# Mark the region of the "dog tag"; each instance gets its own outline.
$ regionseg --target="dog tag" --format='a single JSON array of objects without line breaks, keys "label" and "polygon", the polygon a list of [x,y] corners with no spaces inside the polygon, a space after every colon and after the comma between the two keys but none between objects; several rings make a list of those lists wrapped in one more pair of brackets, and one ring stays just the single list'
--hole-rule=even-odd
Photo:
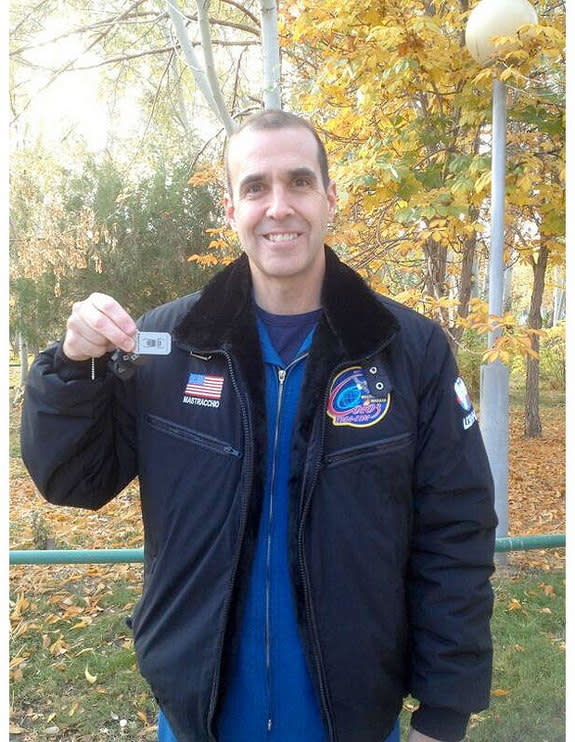
[{"label": "dog tag", "polygon": [[135,340],[135,349],[131,352],[139,356],[144,355],[168,355],[171,351],[171,337],[170,333],[164,332],[150,332],[142,331],[137,333]]}]

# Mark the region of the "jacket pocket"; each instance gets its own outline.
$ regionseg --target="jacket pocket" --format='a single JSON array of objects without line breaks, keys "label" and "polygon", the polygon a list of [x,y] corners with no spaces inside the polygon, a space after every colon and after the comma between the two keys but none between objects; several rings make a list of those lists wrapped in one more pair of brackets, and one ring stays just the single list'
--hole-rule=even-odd
[{"label": "jacket pocket", "polygon": [[399,435],[364,444],[349,447],[327,454],[324,459],[324,463],[327,468],[360,460],[396,452],[410,445],[414,440],[414,433],[408,432]]},{"label": "jacket pocket", "polygon": [[212,452],[224,455],[229,455],[239,458],[241,455],[240,451],[228,443],[203,433],[196,431],[160,417],[148,414],[144,417],[151,427],[161,432],[176,438],[204,448]]}]

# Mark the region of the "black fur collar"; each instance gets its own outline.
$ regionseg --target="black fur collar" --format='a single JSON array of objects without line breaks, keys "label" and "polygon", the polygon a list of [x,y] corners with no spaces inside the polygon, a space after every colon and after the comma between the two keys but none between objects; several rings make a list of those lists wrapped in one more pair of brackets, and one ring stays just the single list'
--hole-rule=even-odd
[{"label": "black fur collar", "polygon": [[[395,332],[398,326],[394,315],[384,306],[356,272],[340,261],[332,249],[326,246],[326,271],[322,293],[322,303],[326,322],[337,340],[344,357],[350,360],[365,358],[376,352]],[[245,253],[217,275],[206,286],[199,299],[175,330],[176,337],[198,349],[212,350],[219,347],[229,350],[256,340],[252,293],[251,276],[247,257]]]}]

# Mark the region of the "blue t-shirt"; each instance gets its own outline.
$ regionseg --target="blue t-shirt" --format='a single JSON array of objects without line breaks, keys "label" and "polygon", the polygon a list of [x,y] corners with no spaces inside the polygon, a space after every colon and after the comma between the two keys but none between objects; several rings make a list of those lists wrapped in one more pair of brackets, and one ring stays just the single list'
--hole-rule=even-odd
[{"label": "blue t-shirt", "polygon": [[280,315],[270,313],[256,306],[257,316],[265,326],[273,346],[286,366],[294,359],[304,340],[317,323],[322,310],[318,309],[305,313],[293,315]]}]

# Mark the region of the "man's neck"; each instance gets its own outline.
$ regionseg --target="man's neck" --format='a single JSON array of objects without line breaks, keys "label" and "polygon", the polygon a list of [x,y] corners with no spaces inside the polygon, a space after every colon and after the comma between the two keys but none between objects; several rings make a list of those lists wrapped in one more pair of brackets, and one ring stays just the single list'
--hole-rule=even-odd
[{"label": "man's neck", "polygon": [[252,281],[255,300],[258,306],[270,313],[288,315],[301,314],[313,311],[321,307],[321,295],[325,268],[324,264],[318,266],[315,270],[287,276],[272,276],[262,274],[255,265],[251,264]]},{"label": "man's neck", "polygon": [[301,284],[288,286],[284,285],[279,285],[275,282],[265,282],[262,286],[254,280],[254,294],[257,305],[271,314],[284,315],[290,315],[303,314],[321,308],[321,287],[315,287],[311,290]]}]

